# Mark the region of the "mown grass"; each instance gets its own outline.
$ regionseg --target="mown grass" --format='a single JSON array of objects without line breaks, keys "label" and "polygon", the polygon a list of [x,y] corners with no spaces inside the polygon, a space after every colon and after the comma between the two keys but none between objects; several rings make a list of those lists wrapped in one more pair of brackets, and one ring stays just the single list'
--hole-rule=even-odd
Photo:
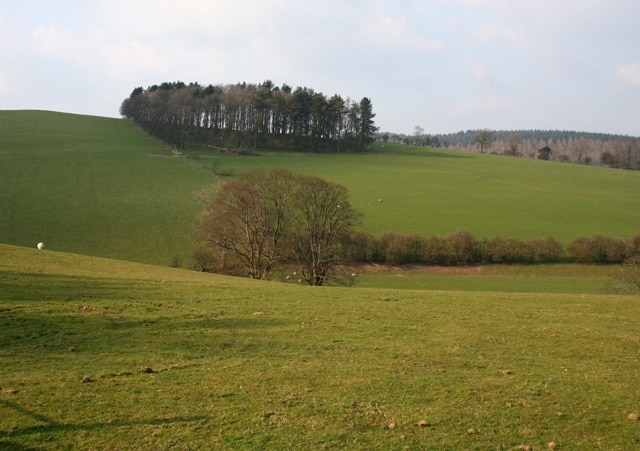
[{"label": "mown grass", "polygon": [[189,271],[0,245],[0,447],[11,449],[256,449],[400,449],[514,449],[522,444],[543,450],[553,440],[563,449],[634,449],[640,441],[639,424],[627,416],[640,410],[640,389],[637,378],[640,321],[638,296],[512,293],[304,287],[209,275]]},{"label": "mown grass", "polygon": [[363,230],[375,234],[388,232],[445,235],[462,227],[478,237],[553,237],[564,242],[574,238],[599,233],[611,236],[627,236],[637,233],[640,220],[640,172],[635,172],[396,145],[376,143],[364,154],[333,154],[263,151],[257,157],[237,157],[196,150],[190,152],[207,156],[197,161],[185,158],[157,158],[148,155],[168,155],[168,151],[125,120],[38,111],[0,111],[0,220],[0,242],[26,246],[42,241],[49,249],[163,265],[173,263],[191,268],[192,234],[200,204],[193,195],[215,181],[209,170],[218,158],[220,171],[235,174],[254,166],[279,166],[301,172],[315,174],[347,186],[353,206],[363,213]]}]

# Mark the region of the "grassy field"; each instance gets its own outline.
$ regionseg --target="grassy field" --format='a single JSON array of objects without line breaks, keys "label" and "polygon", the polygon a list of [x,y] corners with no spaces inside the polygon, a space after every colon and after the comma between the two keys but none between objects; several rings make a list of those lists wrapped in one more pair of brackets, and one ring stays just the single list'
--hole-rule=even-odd
[{"label": "grassy field", "polygon": [[588,236],[598,233],[613,236],[631,235],[638,232],[640,221],[640,172],[624,171],[570,164],[398,145],[375,143],[366,154],[329,155],[263,151],[260,157],[220,157],[222,166],[236,173],[254,166],[282,166],[296,171],[315,174],[347,186],[354,206],[364,214],[364,230],[376,234],[391,230],[401,233],[444,235],[458,229],[466,229],[479,237],[552,237],[565,242],[579,236]]},{"label": "grassy field", "polygon": [[0,449],[465,449],[545,449],[552,440],[562,449],[635,450],[640,442],[640,425],[628,415],[640,412],[640,387],[637,383],[640,307],[638,296],[506,293],[306,287],[225,277],[163,267],[0,245]]},{"label": "grassy field", "polygon": [[397,145],[375,143],[366,154],[317,154],[265,151],[255,158],[207,154],[198,160],[168,157],[169,151],[124,120],[37,111],[0,111],[0,220],[0,242],[26,246],[42,241],[49,249],[163,265],[174,262],[191,268],[192,232],[196,224],[196,214],[201,207],[194,194],[215,181],[208,170],[217,157],[222,170],[237,173],[253,166],[279,166],[302,172],[315,174],[346,185],[355,208],[364,213],[364,230],[376,234],[391,230],[401,233],[446,234],[464,227],[479,237],[553,237],[564,242],[575,237],[600,233],[613,236],[631,235],[640,232],[640,173],[574,165]]},{"label": "grassy field", "polygon": [[0,111],[0,212],[0,242],[32,247],[41,240],[48,247],[69,252],[168,265],[174,256],[189,262],[193,248],[192,233],[197,212],[201,207],[193,196],[197,190],[213,182],[210,175],[196,169],[190,160],[167,158],[168,152],[125,120],[36,111]]},{"label": "grassy field", "polygon": [[592,294],[596,294],[606,291],[611,281],[620,269],[620,265],[595,265],[553,264],[551,265],[496,265],[461,267],[384,267],[371,268],[372,265],[354,269],[356,271],[363,270],[356,276],[356,287],[426,290],[443,290],[489,292],[508,292]]},{"label": "grassy field", "polygon": [[[463,227],[480,237],[498,235],[505,237],[552,236],[560,240],[597,233],[615,236],[637,234],[640,221],[640,173],[411,147],[375,144],[366,154],[330,155],[267,151],[254,158],[204,154],[200,159],[178,158],[126,121],[37,111],[0,111],[0,244],[0,273],[0,449],[528,449],[546,449],[552,440],[559,449],[633,449],[640,446],[640,425],[628,415],[640,413],[640,386],[636,383],[639,360],[640,297],[599,294],[619,268],[614,266],[568,265],[481,266],[465,268],[361,268],[353,288],[313,287],[219,276],[166,267],[173,261],[190,268],[191,234],[200,205],[195,194],[215,181],[209,169],[218,158],[220,169],[236,173],[257,166],[279,166],[337,181],[349,189],[353,205],[364,213],[364,229],[372,234],[392,230],[402,233],[444,234]],[[44,252],[34,249],[38,241],[46,242]]]}]

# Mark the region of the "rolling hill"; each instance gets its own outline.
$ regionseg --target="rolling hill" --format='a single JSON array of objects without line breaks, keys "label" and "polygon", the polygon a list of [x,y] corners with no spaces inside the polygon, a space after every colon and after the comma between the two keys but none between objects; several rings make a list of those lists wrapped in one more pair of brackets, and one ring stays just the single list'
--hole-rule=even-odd
[{"label": "rolling hill", "polygon": [[0,242],[31,247],[41,240],[49,249],[163,265],[175,264],[190,267],[192,233],[200,206],[196,193],[216,182],[210,171],[214,161],[226,172],[237,173],[254,166],[279,166],[320,176],[347,186],[354,207],[364,213],[364,231],[376,234],[391,230],[401,233],[444,234],[463,228],[480,237],[552,237],[565,242],[575,237],[596,234],[622,236],[637,233],[640,222],[640,173],[634,172],[461,152],[376,143],[363,154],[318,154],[299,152],[261,151],[259,156],[229,156],[198,150],[191,151],[193,158],[170,158],[170,151],[125,120],[38,111],[0,111]]},{"label": "rolling hill", "polygon": [[637,297],[610,295],[515,293],[312,287],[254,280],[0,244],[0,385],[0,449],[416,449],[545,449],[552,440],[562,449],[632,450],[637,445],[640,386],[636,383],[639,321]]}]

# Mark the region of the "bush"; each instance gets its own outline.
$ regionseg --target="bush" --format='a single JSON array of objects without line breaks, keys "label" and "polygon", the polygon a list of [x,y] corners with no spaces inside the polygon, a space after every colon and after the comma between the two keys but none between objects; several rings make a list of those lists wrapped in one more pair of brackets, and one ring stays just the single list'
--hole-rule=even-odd
[{"label": "bush", "polygon": [[[484,262],[501,264],[520,263],[549,263],[558,262],[565,258],[565,250],[562,244],[552,237],[524,239],[495,237],[478,240],[467,230],[459,230],[443,237],[435,236],[402,235],[395,232],[386,232],[378,239],[365,233],[358,233],[352,237],[349,246],[352,260],[360,262],[377,262],[395,265],[407,264],[448,265],[465,265]],[[629,238],[617,239],[600,235],[590,237],[580,237],[573,240],[567,245],[567,254],[570,260],[579,263],[620,263],[633,256],[640,256],[640,234]]]},{"label": "bush", "polygon": [[393,232],[387,232],[381,236],[381,243],[384,250],[384,258],[386,263],[393,264],[422,263],[422,250],[424,246],[424,238],[416,235],[400,235]]},{"label": "bush", "polygon": [[622,263],[625,258],[627,249],[623,240],[606,237],[602,235],[595,235],[591,238],[583,237],[576,238],[568,244],[568,251],[571,259],[576,262],[585,263]]},{"label": "bush", "polygon": [[351,236],[348,245],[349,252],[348,253],[350,260],[357,262],[384,262],[384,250],[380,240],[372,235],[361,232]]},{"label": "bush", "polygon": [[459,230],[454,232],[446,237],[452,252],[453,261],[459,265],[469,264],[477,261],[478,249],[477,250],[478,243],[474,236],[469,231],[463,230]]},{"label": "bush", "polygon": [[549,237],[547,238],[534,238],[529,241],[530,255],[531,262],[541,263],[539,262],[556,262],[560,261],[564,253],[562,244],[553,238]]},{"label": "bush", "polygon": [[206,247],[199,247],[193,252],[194,268],[195,270],[203,272],[214,272],[218,268],[220,264],[220,260],[213,249]]},{"label": "bush", "polygon": [[635,234],[637,235],[624,239],[625,250],[625,254],[627,258],[629,257],[636,256],[640,255],[640,234]]},{"label": "bush", "polygon": [[575,262],[582,263],[586,263],[595,261],[595,253],[591,246],[589,238],[585,237],[578,237],[570,242],[567,248],[569,255],[570,259]]},{"label": "bush", "polygon": [[450,265],[455,263],[455,259],[453,257],[450,244],[446,238],[434,236],[430,236],[425,239],[423,249],[422,247],[421,261],[426,264],[437,265]]}]

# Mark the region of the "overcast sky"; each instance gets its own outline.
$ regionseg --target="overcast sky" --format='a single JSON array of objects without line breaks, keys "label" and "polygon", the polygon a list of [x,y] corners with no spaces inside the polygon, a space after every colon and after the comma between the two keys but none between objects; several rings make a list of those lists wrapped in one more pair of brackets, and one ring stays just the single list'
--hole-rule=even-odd
[{"label": "overcast sky", "polygon": [[42,109],[103,116],[119,117],[120,102],[137,86],[146,87],[166,81],[196,81],[203,84],[259,83],[270,78],[276,85],[305,86],[330,96],[336,94],[358,100],[365,95],[372,100],[377,124],[384,131],[411,133],[418,124],[428,133],[444,133],[470,129],[556,129],[640,135],[640,0],[173,0],[0,0],[0,109]]}]

